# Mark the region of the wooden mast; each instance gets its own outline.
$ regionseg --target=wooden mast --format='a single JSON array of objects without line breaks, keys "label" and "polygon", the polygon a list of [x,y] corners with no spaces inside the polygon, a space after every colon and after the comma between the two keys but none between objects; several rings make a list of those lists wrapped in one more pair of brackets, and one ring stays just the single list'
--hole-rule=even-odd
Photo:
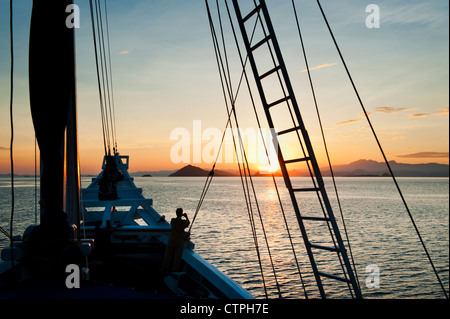
[{"label": "wooden mast", "polygon": [[[29,71],[30,106],[37,140],[40,149],[41,163],[41,224],[44,228],[48,226],[52,228],[61,235],[67,236],[69,221],[64,210],[79,211],[75,203],[80,201],[76,194],[79,181],[78,161],[76,131],[76,110],[74,30],[66,25],[67,14],[66,9],[68,5],[73,4],[72,0],[55,1],[33,0],[33,5],[30,29]],[[65,167],[69,173],[67,189],[68,200],[65,208]],[[66,127],[68,143],[66,148]],[[65,155],[69,158],[66,166]],[[76,218],[71,218],[70,224]]]}]

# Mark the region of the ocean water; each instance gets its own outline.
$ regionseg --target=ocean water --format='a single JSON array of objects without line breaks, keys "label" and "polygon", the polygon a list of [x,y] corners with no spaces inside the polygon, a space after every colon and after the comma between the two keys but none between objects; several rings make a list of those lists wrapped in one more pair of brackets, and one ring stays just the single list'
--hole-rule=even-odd
[{"label": "ocean water", "polygon": [[[305,293],[311,299],[319,296],[303,246],[303,240],[285,188],[281,178],[276,178],[285,216],[282,213],[272,178],[261,177],[253,178],[257,202],[251,197],[253,214],[249,215],[240,178],[231,177],[221,178],[215,177],[192,227],[191,239],[195,244],[195,251],[258,298],[305,298]],[[443,298],[444,296],[399,196],[390,178],[361,177],[336,179],[346,227],[361,289],[365,298]],[[409,207],[447,291],[449,286],[449,178],[400,178],[399,183]],[[198,177],[135,177],[135,184],[143,189],[144,196],[153,199],[155,209],[169,219],[174,216],[177,207],[182,207],[192,220],[206,179]],[[35,189],[34,178],[21,177],[15,179],[15,203],[14,234],[21,234],[27,225],[35,221]],[[9,178],[0,178],[0,225],[8,231],[11,206]],[[339,269],[335,253],[320,252],[315,255],[319,270],[331,273],[338,273]],[[315,193],[304,193],[298,199],[302,214],[312,216],[321,210]],[[306,224],[311,241],[325,245],[329,239],[328,230],[317,221]],[[324,278],[324,288],[329,298],[350,298],[345,284]],[[342,222],[331,181],[325,179],[328,193],[344,238]],[[293,178],[294,185],[307,187],[308,178]],[[0,247],[8,244],[8,240],[0,233]],[[300,278],[292,249],[293,244],[301,273]],[[82,178],[82,186],[86,188],[91,178]],[[255,240],[259,249],[260,263],[255,248]],[[254,219],[255,229],[253,233],[250,218]],[[292,236],[290,241],[286,228],[286,223]]]}]

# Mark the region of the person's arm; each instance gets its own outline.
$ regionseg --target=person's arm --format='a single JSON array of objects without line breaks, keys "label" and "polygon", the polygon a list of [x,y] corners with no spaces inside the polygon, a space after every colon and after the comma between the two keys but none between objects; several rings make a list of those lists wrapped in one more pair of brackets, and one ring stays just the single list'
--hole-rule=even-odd
[{"label": "person's arm", "polygon": [[188,223],[189,226],[190,222],[190,221],[186,213],[183,214],[183,215],[186,219],[186,220]]}]

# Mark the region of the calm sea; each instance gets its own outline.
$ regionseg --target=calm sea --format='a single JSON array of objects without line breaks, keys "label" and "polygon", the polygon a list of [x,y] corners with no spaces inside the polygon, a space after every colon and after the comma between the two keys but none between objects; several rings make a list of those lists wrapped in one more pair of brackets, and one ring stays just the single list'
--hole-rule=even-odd
[{"label": "calm sea", "polygon": [[[191,240],[195,243],[195,251],[258,298],[264,298],[267,292],[268,298],[304,298],[304,291],[311,297],[317,297],[318,293],[311,274],[308,259],[304,251],[297,221],[289,204],[289,198],[281,178],[277,179],[286,219],[286,224],[278,201],[278,197],[271,178],[259,177],[253,179],[257,201],[252,196],[252,207],[253,215],[249,215],[240,178],[229,177],[214,179],[192,228]],[[399,196],[390,178],[336,178],[343,214],[360,284],[365,298],[444,298],[443,294]],[[449,286],[449,178],[400,178],[399,183],[426,245],[447,291]],[[144,196],[154,199],[154,209],[168,218],[174,217],[176,207],[183,207],[192,220],[205,182],[205,178],[191,177],[135,177],[137,187],[142,187]],[[22,177],[15,180],[15,234],[21,234],[26,226],[35,219],[35,179]],[[8,230],[11,204],[9,178],[0,178],[0,225]],[[303,194],[298,198],[303,215],[311,215],[321,211],[315,194]],[[329,237],[328,231],[315,221],[307,225],[312,242],[325,244]],[[337,266],[335,254],[325,252],[315,256],[320,270],[333,273]],[[334,298],[347,298],[348,292],[341,284],[324,279],[324,286],[328,296]],[[334,190],[326,178],[327,189],[344,238],[343,228]],[[286,227],[287,222],[304,283],[301,282]],[[293,178],[296,186],[307,185],[308,178]],[[7,239],[0,233],[0,247],[8,244]],[[86,187],[91,178],[83,178],[81,186]],[[259,248],[261,268],[255,248],[255,240]],[[254,218],[256,231],[251,230],[250,218]]]}]

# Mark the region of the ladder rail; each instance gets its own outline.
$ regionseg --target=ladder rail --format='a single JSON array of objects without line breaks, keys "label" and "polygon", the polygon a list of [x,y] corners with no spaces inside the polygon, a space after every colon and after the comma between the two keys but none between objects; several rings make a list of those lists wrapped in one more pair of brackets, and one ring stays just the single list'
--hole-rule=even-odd
[{"label": "ladder rail", "polygon": [[[293,163],[299,160],[284,160],[277,133],[272,130],[273,144],[278,153],[278,160],[285,184],[288,190],[295,213],[305,244],[306,251],[310,261],[312,269],[321,297],[326,298],[321,277],[324,273],[319,271],[315,259],[312,248],[324,248],[320,246],[311,244],[303,220],[295,193],[299,191],[315,191],[320,193],[327,215],[322,219],[330,223],[333,231],[329,230],[332,238],[336,243],[334,248],[328,248],[328,250],[337,252],[339,259],[342,257],[344,264],[342,265],[344,274],[348,280],[340,280],[347,282],[357,298],[363,298],[358,285],[341,236],[325,187],[324,181],[316,159],[310,138],[304,124],[295,95],[274,29],[264,0],[260,0],[258,4],[247,16],[243,17],[237,0],[232,0],[250,64],[268,123],[270,128],[275,128],[270,109],[284,102],[290,101],[289,110],[293,109],[297,122],[292,118],[295,128],[283,130],[284,134],[295,131],[303,148],[299,132],[301,135],[308,155],[305,154],[305,161],[311,163],[317,185],[313,178],[314,188],[295,189],[292,184],[286,164]],[[285,97],[274,102],[268,103],[261,80],[276,73],[277,74]],[[274,68],[260,75],[256,63],[253,52],[267,43],[270,50],[274,50],[278,66],[271,51]],[[252,46],[246,31],[245,24],[254,14],[258,14],[264,33],[264,38]],[[263,15],[267,32],[264,28],[264,23],[259,14]],[[327,278],[342,278],[328,274]],[[268,45],[271,40],[272,46]]]}]

